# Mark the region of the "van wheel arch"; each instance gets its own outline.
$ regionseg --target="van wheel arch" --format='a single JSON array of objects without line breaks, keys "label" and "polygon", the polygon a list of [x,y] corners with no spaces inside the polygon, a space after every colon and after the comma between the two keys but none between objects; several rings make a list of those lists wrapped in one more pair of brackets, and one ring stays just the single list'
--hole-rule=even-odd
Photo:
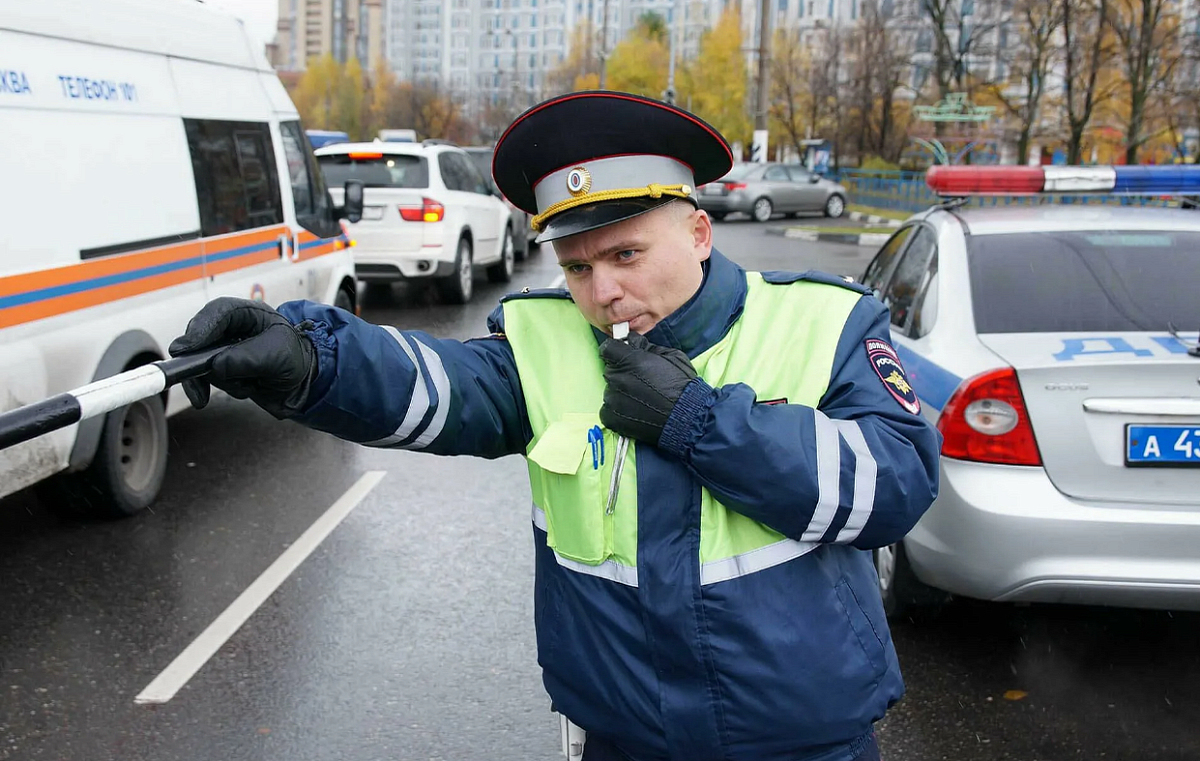
[{"label": "van wheel arch", "polygon": [[[163,355],[154,339],[143,330],[132,330],[121,335],[111,344],[102,357],[92,378],[93,383],[132,368],[162,359]],[[104,422],[106,416],[98,416],[80,423],[69,460],[68,472],[76,472],[86,469],[91,463],[99,446]],[[167,390],[163,390],[162,396],[164,407],[168,401]]]}]

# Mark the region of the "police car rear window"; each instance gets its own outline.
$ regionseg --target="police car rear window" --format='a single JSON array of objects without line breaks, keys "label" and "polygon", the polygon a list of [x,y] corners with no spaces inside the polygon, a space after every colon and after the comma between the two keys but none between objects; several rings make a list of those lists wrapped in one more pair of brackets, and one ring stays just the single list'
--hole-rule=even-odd
[{"label": "police car rear window", "polygon": [[1181,331],[1193,331],[1200,327],[1200,299],[1196,298],[1194,275],[1200,268],[1200,233],[1167,231],[1075,231],[981,235],[968,238],[968,257],[976,330],[980,333],[1016,333],[1094,331],[1163,331],[1171,324]]},{"label": "police car rear window", "polygon": [[346,180],[360,180],[366,187],[419,189],[429,187],[429,176],[427,159],[421,156],[386,154],[379,157],[353,157],[349,154],[319,155],[318,161],[329,187],[343,187]]}]

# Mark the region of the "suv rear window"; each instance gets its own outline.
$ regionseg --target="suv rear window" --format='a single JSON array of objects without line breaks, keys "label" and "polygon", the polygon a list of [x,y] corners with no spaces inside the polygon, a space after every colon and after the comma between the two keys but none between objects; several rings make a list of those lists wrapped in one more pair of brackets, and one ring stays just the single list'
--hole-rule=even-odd
[{"label": "suv rear window", "polygon": [[427,188],[429,184],[428,164],[425,157],[400,154],[385,154],[378,158],[353,158],[348,154],[318,155],[318,161],[329,187],[342,187],[346,180],[360,180],[366,187],[381,188]]},{"label": "suv rear window", "polygon": [[1200,261],[1200,233],[1171,231],[1113,231],[1106,230],[985,235],[968,238],[968,258],[976,328],[979,333],[1019,333],[1089,331],[1166,331],[1169,323],[1186,333],[1200,327],[1200,300],[1196,296],[1193,276]]}]

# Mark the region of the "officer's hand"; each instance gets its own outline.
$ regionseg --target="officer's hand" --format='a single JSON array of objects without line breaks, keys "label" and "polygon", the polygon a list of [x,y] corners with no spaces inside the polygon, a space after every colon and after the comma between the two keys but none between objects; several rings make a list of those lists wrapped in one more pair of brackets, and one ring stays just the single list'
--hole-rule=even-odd
[{"label": "officer's hand", "polygon": [[676,349],[655,345],[639,334],[630,334],[627,344],[610,338],[601,345],[601,356],[606,366],[604,375],[607,385],[599,417],[604,426],[636,440],[657,445],[672,409],[685,388],[697,375],[686,354]]},{"label": "officer's hand", "polygon": [[279,419],[291,416],[303,409],[317,369],[316,353],[311,341],[274,309],[260,302],[223,296],[212,301],[191,319],[184,334],[171,343],[169,353],[176,356],[215,346],[230,344],[229,348],[215,355],[210,372],[201,378],[182,381],[184,390],[194,407],[203,408],[209,401],[210,383],[239,399],[249,398]]}]

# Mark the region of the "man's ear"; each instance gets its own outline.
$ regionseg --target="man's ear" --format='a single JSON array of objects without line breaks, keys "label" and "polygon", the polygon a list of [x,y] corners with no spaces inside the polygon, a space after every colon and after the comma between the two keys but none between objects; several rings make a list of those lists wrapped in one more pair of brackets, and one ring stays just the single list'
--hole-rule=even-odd
[{"label": "man's ear", "polygon": [[697,255],[697,261],[703,261],[708,259],[711,252],[713,241],[713,230],[711,220],[707,212],[697,209],[692,216],[692,235],[694,251]]}]

